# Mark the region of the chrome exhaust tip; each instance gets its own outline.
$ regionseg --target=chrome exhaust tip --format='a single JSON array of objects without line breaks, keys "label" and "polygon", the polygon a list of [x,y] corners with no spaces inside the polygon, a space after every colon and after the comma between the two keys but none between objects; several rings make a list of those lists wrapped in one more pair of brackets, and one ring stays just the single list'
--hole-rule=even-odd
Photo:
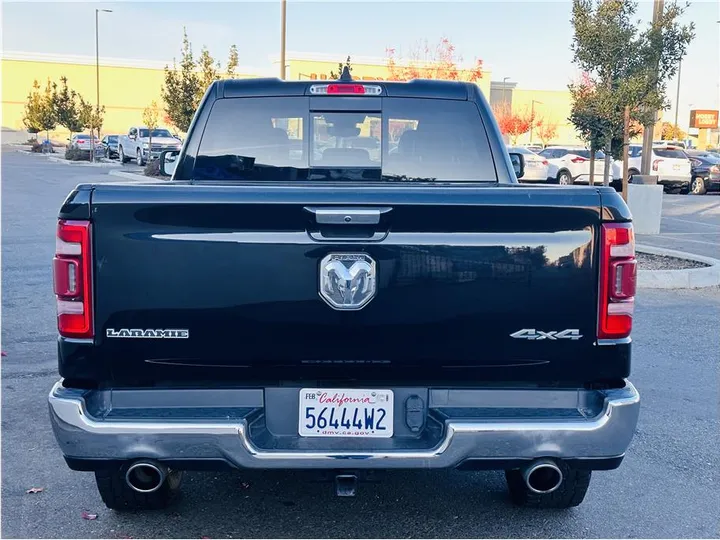
[{"label": "chrome exhaust tip", "polygon": [[141,493],[151,493],[157,491],[163,484],[167,477],[167,468],[160,464],[149,461],[136,461],[128,469],[125,476],[126,482],[134,491]]},{"label": "chrome exhaust tip", "polygon": [[551,460],[538,460],[527,467],[523,472],[523,478],[527,486],[532,492],[540,494],[548,494],[553,492],[559,488],[563,480],[563,474],[561,470],[555,462]]}]

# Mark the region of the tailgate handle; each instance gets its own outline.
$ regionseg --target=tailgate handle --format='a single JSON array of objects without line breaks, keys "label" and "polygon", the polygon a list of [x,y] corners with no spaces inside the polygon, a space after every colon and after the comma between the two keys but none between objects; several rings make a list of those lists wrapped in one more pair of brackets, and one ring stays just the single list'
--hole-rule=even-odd
[{"label": "tailgate handle", "polygon": [[381,215],[391,211],[391,207],[361,208],[329,208],[305,207],[304,210],[314,215],[317,224],[332,225],[375,225],[380,223]]},{"label": "tailgate handle", "polygon": [[308,234],[313,240],[323,242],[379,242],[383,240],[388,236],[389,232],[375,232],[368,236],[339,236],[335,235],[331,236],[323,234],[323,232],[320,231],[316,232],[308,232]]}]

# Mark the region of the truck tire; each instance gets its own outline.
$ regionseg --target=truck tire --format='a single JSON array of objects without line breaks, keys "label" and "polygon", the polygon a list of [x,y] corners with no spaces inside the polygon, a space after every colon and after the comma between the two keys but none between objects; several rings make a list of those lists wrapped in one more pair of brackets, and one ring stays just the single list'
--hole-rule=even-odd
[{"label": "truck tire", "polygon": [[140,149],[137,149],[136,154],[136,164],[139,166],[143,166],[144,164],[144,162],[142,158],[142,154]]},{"label": "truck tire", "polygon": [[120,469],[102,470],[94,472],[98,490],[105,505],[109,508],[117,511],[148,510],[165,508],[179,495],[183,471],[169,471],[166,480],[160,488],[150,493],[140,493],[128,486],[125,479],[126,467],[121,467]]},{"label": "truck tire", "polygon": [[522,473],[519,469],[506,470],[505,474],[511,500],[516,505],[529,508],[550,509],[563,509],[578,506],[583,500],[588,489],[591,477],[591,471],[574,469],[563,463],[556,463],[560,468],[563,474],[563,481],[556,490],[550,493],[536,493],[530,490],[525,483]]},{"label": "truck tire", "polygon": [[119,154],[119,159],[122,164],[123,162],[123,164],[128,162],[128,159],[124,152],[124,150],[122,146],[119,146],[118,150]]}]

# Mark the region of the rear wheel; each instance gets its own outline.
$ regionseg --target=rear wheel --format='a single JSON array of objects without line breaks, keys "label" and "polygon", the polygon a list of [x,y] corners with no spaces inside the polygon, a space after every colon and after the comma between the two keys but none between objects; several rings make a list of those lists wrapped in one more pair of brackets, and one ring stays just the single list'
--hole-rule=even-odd
[{"label": "rear wheel", "polygon": [[572,177],[568,171],[561,171],[558,175],[557,179],[557,183],[560,185],[572,185],[573,181]]},{"label": "rear wheel", "polygon": [[578,506],[583,500],[587,492],[591,477],[591,471],[574,469],[563,463],[556,463],[562,472],[563,476],[562,482],[556,490],[549,493],[536,493],[527,486],[523,478],[522,471],[518,469],[506,470],[505,474],[511,500],[516,505],[525,507],[547,509],[562,509]]},{"label": "rear wheel", "polygon": [[121,163],[126,163],[129,161],[127,157],[124,152],[124,150],[122,146],[119,146],[119,159]]},{"label": "rear wheel", "polygon": [[703,178],[699,177],[695,177],[692,181],[691,186],[691,190],[693,194],[698,195],[704,195],[707,191]]},{"label": "rear wheel", "polygon": [[634,169],[629,169],[628,174],[628,183],[633,183],[633,176],[638,175],[640,174],[638,170]]},{"label": "rear wheel", "polygon": [[127,484],[125,476],[127,471],[127,465],[118,469],[95,471],[95,477],[98,490],[103,501],[108,508],[119,511],[162,509],[167,506],[179,496],[182,479],[182,471],[169,471],[165,480],[158,490],[148,493],[143,493],[135,491]]}]

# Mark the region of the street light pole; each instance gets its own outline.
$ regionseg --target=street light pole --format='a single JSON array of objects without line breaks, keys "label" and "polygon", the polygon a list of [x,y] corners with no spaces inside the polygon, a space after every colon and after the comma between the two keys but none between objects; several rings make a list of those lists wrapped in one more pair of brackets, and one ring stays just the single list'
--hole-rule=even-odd
[{"label": "street light pole", "polygon": [[678,132],[678,123],[679,107],[680,89],[681,73],[682,59],[680,59],[678,65],[678,73],[677,88],[675,112],[674,130],[675,132],[673,138],[674,139]]},{"label": "street light pole", "polygon": [[[113,10],[103,9],[99,9],[95,8],[95,30],[96,52],[96,114],[99,115],[100,99],[100,89],[99,66],[99,27],[98,20],[99,12],[104,12],[109,13]],[[95,139],[92,126],[91,127],[92,157],[93,163],[95,160]],[[98,128],[98,139],[99,137],[99,126]]]},{"label": "street light pole", "polygon": [[280,62],[280,77],[283,81],[286,76],[286,22],[287,0],[281,0],[281,29]]}]

